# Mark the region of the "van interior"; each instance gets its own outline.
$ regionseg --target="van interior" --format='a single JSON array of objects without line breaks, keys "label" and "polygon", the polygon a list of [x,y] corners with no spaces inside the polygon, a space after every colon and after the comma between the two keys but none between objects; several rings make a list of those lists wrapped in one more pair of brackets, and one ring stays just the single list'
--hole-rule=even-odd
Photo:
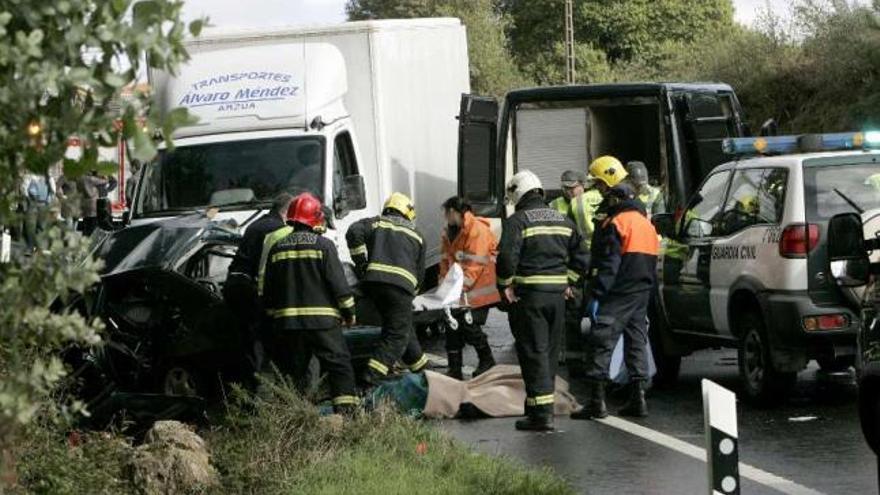
[{"label": "van interior", "polygon": [[513,114],[513,153],[516,163],[516,170],[530,170],[536,173],[544,185],[549,200],[561,195],[560,176],[566,169],[586,171],[591,160],[604,155],[613,155],[625,164],[629,161],[643,161],[647,166],[651,183],[665,189],[667,172],[666,136],[663,130],[660,100],[655,97],[628,97],[620,98],[557,102],[521,103]]}]

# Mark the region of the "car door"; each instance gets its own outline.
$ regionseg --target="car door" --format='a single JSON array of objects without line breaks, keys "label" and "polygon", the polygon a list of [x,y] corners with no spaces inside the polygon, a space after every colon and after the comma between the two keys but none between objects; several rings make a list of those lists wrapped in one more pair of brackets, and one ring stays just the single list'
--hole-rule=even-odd
[{"label": "car door", "polygon": [[692,198],[678,223],[676,237],[664,239],[661,285],[661,293],[667,317],[673,329],[681,331],[694,331],[702,333],[714,333],[710,293],[710,275],[709,270],[712,254],[712,247],[717,235],[715,229],[717,218],[722,208],[732,175],[730,170],[722,170],[710,175]]}]

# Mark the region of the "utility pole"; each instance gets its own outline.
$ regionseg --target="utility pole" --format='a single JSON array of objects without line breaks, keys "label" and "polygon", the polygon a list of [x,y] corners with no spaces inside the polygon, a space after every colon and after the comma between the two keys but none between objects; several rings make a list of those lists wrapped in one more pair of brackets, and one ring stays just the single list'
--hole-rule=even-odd
[{"label": "utility pole", "polygon": [[565,34],[566,80],[566,84],[573,85],[576,81],[574,45],[573,18],[573,0],[565,0]]}]

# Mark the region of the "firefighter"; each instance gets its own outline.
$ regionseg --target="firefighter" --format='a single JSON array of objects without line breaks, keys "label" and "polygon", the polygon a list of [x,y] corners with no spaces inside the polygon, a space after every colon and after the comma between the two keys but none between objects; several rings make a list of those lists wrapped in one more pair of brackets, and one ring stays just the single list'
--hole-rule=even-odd
[{"label": "firefighter", "polygon": [[228,268],[227,277],[223,287],[224,299],[236,318],[240,319],[241,328],[247,327],[246,338],[250,339],[248,345],[254,348],[249,358],[251,366],[255,372],[261,370],[264,350],[260,340],[270,323],[265,317],[257,291],[257,279],[261,252],[264,240],[268,234],[285,226],[285,221],[288,209],[293,197],[287,193],[280,193],[274,200],[270,210],[247,227],[234,257]]},{"label": "firefighter", "polygon": [[410,199],[402,193],[394,192],[385,202],[381,216],[361,220],[350,227],[346,235],[347,243],[365,292],[373,301],[382,318],[382,331],[380,341],[361,379],[362,384],[368,388],[375,385],[388,374],[394,364],[400,359],[412,372],[421,371],[428,365],[428,358],[422,351],[414,330],[412,308],[413,300],[422,284],[425,266],[425,248],[423,238],[414,223],[416,212]]},{"label": "firefighter", "polygon": [[470,307],[470,313],[457,318],[458,328],[446,332],[446,345],[448,361],[448,376],[462,380],[462,351],[465,343],[473,345],[479,360],[478,365],[471,376],[476,377],[495,365],[495,361],[486,335],[481,328],[487,320],[489,309],[501,300],[495,284],[495,257],[497,253],[497,241],[491,230],[488,220],[477,217],[473,214],[471,206],[465,199],[458,197],[451,197],[442,204],[447,225],[442,237],[442,256],[440,266],[440,281],[444,279],[450,267],[455,263],[459,263],[464,273],[464,283],[462,303]]},{"label": "firefighter", "polygon": [[[589,244],[594,228],[594,215],[602,199],[602,195],[594,188],[587,189],[587,175],[583,172],[570,170],[563,173],[561,179],[561,187],[563,194],[550,203],[550,207],[555,209],[570,219],[576,226],[583,240],[583,247],[585,252],[589,253]],[[583,290],[581,286],[572,287],[572,296],[566,302],[565,331],[563,337],[562,355],[564,356],[570,378],[584,378],[584,358],[582,346],[581,327],[581,322],[583,318]]]},{"label": "firefighter", "polygon": [[507,201],[515,205],[516,212],[505,221],[497,262],[498,287],[509,314],[509,319],[526,389],[525,418],[515,423],[518,430],[553,431],[554,385],[558,363],[559,347],[565,323],[565,299],[572,296],[571,286],[579,283],[587,265],[586,253],[582,249],[582,240],[574,223],[563,215],[545,204],[542,184],[537,176],[529,171],[522,171],[513,176],[507,184]]},{"label": "firefighter", "polygon": [[351,412],[359,403],[355,388],[355,379],[350,356],[340,325],[340,321],[349,327],[355,324],[355,301],[333,242],[320,235],[314,228],[323,226],[324,218],[321,202],[310,193],[303,193],[293,200],[287,212],[288,225],[266,236],[261,256],[258,285],[266,311],[273,320],[271,353],[273,361],[281,368],[290,371],[299,386],[303,387],[312,355],[318,358],[322,373],[327,373],[334,411],[346,413]]},{"label": "firefighter", "polygon": [[609,378],[609,366],[613,349],[621,334],[625,335],[625,362],[631,379],[629,400],[619,413],[626,416],[646,417],[645,384],[649,376],[648,365],[647,310],[654,282],[659,243],[656,230],[648,219],[644,206],[629,185],[623,182],[628,173],[615,157],[605,156],[596,159],[590,166],[590,173],[599,181],[597,185],[605,198],[600,209],[601,216],[592,240],[590,274],[587,290],[587,313],[593,324],[588,343],[591,359],[587,372],[590,394],[586,407],[571,416],[575,419],[603,418],[608,415],[605,403],[605,385]]},{"label": "firefighter", "polygon": [[628,180],[632,185],[639,199],[645,206],[646,211],[649,218],[655,213],[663,213],[665,210],[665,202],[661,189],[650,184],[648,171],[646,165],[640,161],[631,161],[626,164],[626,169],[628,176]]}]

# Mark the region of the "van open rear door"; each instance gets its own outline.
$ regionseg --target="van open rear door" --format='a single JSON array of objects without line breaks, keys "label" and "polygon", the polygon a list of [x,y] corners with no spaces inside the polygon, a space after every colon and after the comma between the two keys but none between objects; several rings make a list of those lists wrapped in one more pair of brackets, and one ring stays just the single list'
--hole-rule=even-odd
[{"label": "van open rear door", "polygon": [[499,166],[497,158],[498,122],[499,104],[494,98],[462,94],[459,118],[458,181],[458,194],[470,201],[476,214],[487,217],[501,217],[504,212],[503,170],[499,170]]},{"label": "van open rear door", "polygon": [[740,136],[738,126],[737,103],[732,94],[728,94],[711,91],[686,91],[673,93],[674,110],[681,120],[684,142],[683,156],[685,177],[691,180],[685,180],[686,198],[690,195],[708,173],[716,166],[726,161],[721,144],[724,138]]}]

